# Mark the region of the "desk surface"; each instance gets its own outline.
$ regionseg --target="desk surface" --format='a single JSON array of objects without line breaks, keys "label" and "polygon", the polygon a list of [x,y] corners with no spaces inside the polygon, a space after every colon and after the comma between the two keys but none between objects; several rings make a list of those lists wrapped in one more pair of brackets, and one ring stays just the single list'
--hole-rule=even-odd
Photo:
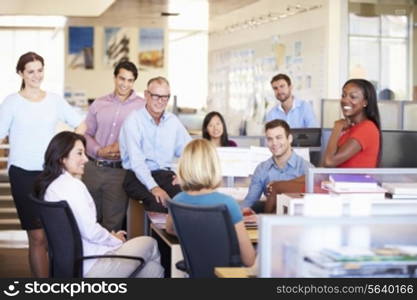
[{"label": "desk surface", "polygon": [[173,245],[179,244],[179,242],[176,236],[170,234],[163,228],[157,224],[151,223],[150,228],[151,226],[151,230],[158,234],[165,243],[171,247]]},{"label": "desk surface", "polygon": [[[154,224],[152,222],[150,226],[152,230],[153,231],[159,235],[164,241],[166,243],[170,246],[177,244],[179,244],[179,242],[176,236],[170,234],[163,228],[161,228],[158,224]],[[247,229],[248,234],[250,239],[252,243],[257,243],[258,241],[258,236],[259,234],[258,229],[249,228],[251,229]]]},{"label": "desk surface", "polygon": [[219,278],[249,278],[250,276],[248,270],[248,268],[242,267],[216,267],[215,270],[215,275]]}]

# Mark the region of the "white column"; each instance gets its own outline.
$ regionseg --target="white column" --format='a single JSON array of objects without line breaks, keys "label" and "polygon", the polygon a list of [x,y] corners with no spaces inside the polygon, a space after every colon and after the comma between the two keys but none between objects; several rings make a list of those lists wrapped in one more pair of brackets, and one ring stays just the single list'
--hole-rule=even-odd
[{"label": "white column", "polygon": [[341,88],[344,83],[348,78],[348,0],[328,0],[328,26],[327,39],[328,43],[327,72],[327,76],[328,80],[327,85],[327,98],[340,98]]}]

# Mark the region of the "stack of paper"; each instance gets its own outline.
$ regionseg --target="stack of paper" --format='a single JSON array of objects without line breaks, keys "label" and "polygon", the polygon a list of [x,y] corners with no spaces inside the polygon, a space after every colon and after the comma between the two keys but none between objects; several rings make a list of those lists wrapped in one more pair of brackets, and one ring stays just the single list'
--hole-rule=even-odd
[{"label": "stack of paper", "polygon": [[365,174],[331,174],[329,177],[329,181],[322,183],[322,187],[329,190],[331,192],[339,194],[350,193],[365,193],[374,194],[373,200],[380,199],[384,199],[386,190],[380,187],[376,179],[369,175]]},{"label": "stack of paper", "polygon": [[400,182],[402,183],[397,182],[399,183],[383,183],[382,185],[389,193],[391,198],[396,199],[417,199],[417,183],[415,182],[408,183]]},{"label": "stack of paper", "polygon": [[[404,253],[401,248],[395,245],[391,245],[375,249],[349,247],[329,248],[324,248],[319,251],[314,253],[310,253],[304,257],[306,276],[325,277],[408,277],[413,275],[414,269],[417,265],[417,255],[414,253]],[[405,248],[416,248],[413,244]]]}]

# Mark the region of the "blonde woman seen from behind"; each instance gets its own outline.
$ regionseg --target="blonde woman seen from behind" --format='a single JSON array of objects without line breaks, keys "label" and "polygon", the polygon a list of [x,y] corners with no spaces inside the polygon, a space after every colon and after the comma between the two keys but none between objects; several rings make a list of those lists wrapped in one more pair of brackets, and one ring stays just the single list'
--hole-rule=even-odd
[{"label": "blonde woman seen from behind", "polygon": [[[173,198],[174,201],[190,205],[202,206],[209,205],[225,204],[230,214],[232,222],[235,228],[239,244],[242,262],[247,266],[252,266],[255,260],[256,253],[251,243],[243,222],[243,217],[239,207],[235,200],[229,196],[215,191],[221,182],[220,164],[215,147],[208,141],[204,139],[197,139],[192,141],[186,146],[182,155],[179,161],[179,167],[178,178],[183,191]],[[172,217],[168,214],[166,228],[169,233],[175,234],[173,224]]]}]

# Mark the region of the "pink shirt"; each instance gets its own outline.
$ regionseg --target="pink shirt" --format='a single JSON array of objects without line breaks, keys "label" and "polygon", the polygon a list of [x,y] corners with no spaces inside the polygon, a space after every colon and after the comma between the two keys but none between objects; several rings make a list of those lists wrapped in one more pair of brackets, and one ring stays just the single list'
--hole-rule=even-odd
[{"label": "pink shirt", "polygon": [[87,154],[92,158],[97,159],[97,151],[102,147],[104,147],[118,141],[121,126],[129,114],[133,111],[144,107],[146,102],[143,98],[139,97],[132,89],[132,92],[128,99],[122,101],[113,93],[107,95],[96,99],[92,104],[89,109],[86,120],[87,129],[85,135],[87,142]]}]

